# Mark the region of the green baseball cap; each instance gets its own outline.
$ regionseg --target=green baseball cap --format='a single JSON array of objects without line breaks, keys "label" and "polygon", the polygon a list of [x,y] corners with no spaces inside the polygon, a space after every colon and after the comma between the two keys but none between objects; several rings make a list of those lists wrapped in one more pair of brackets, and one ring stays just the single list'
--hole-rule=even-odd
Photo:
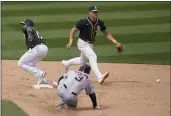
[{"label": "green baseball cap", "polygon": [[89,8],[90,12],[93,11],[99,11],[99,10],[98,6],[94,5]]}]

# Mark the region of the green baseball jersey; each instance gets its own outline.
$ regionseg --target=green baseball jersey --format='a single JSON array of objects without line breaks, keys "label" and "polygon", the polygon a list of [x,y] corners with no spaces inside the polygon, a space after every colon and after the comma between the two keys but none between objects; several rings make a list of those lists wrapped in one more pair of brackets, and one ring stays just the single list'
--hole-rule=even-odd
[{"label": "green baseball jersey", "polygon": [[79,36],[79,38],[90,43],[94,43],[96,34],[98,30],[99,27],[101,31],[102,32],[107,30],[107,29],[103,21],[99,19],[98,18],[95,22],[91,22],[90,17],[88,17],[86,18],[81,19],[75,24],[75,28],[79,30],[80,31]]},{"label": "green baseball jersey", "polygon": [[[24,37],[26,41],[26,45],[28,49],[30,48],[34,48],[35,46],[39,44],[44,43],[43,40],[43,39],[39,32],[34,29],[34,28],[29,26],[25,26],[24,28],[23,26],[23,31]],[[30,35],[31,38],[29,38]]]}]

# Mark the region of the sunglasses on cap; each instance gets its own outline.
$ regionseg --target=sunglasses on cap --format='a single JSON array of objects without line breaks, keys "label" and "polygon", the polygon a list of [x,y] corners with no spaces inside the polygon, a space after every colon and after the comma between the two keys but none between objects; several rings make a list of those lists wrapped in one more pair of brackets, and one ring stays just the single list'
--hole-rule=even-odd
[{"label": "sunglasses on cap", "polygon": [[91,11],[94,13],[98,13],[98,11]]}]

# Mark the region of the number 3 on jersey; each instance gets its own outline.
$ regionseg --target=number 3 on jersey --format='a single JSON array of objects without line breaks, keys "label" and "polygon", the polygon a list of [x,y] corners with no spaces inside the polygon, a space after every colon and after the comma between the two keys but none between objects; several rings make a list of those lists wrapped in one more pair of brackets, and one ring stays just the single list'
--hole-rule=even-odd
[{"label": "number 3 on jersey", "polygon": [[79,82],[84,78],[82,77],[75,77],[75,79]]}]

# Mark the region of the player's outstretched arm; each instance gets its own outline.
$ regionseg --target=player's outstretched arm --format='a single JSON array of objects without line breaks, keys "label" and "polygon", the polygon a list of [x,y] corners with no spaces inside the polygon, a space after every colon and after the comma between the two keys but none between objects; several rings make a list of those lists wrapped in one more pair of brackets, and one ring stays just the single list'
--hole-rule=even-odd
[{"label": "player's outstretched arm", "polygon": [[89,96],[91,99],[93,107],[94,109],[97,105],[96,94],[94,92],[93,94],[89,94]]},{"label": "player's outstretched arm", "polygon": [[112,44],[113,42],[116,46],[118,53],[119,53],[123,52],[124,48],[124,45],[123,44],[118,42],[109,32],[105,31],[103,32],[107,39],[111,41],[112,41]]},{"label": "player's outstretched arm", "polygon": [[99,106],[97,106],[96,94],[94,92],[93,94],[89,94],[89,96],[91,99],[93,106],[93,108],[98,110],[102,110],[103,108]]},{"label": "player's outstretched arm", "polygon": [[118,41],[117,43],[117,41],[109,32],[105,31],[103,32],[107,39],[109,40],[117,46],[119,43]]},{"label": "player's outstretched arm", "polygon": [[75,32],[78,30],[74,27],[73,27],[70,32],[69,37],[70,39],[68,44],[67,45],[68,50],[72,45],[75,35]]}]

